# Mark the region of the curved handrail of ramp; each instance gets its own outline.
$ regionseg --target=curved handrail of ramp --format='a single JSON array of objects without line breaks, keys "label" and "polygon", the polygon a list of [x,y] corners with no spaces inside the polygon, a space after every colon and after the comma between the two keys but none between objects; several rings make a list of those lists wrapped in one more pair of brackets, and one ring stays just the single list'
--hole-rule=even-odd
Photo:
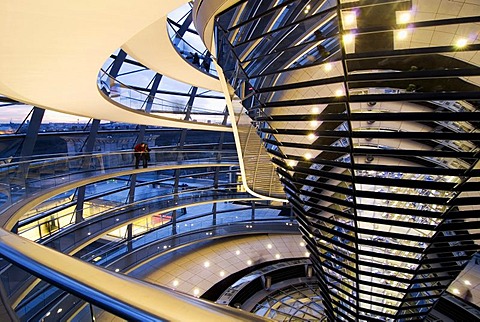
[{"label": "curved handrail of ramp", "polygon": [[253,314],[225,306],[221,306],[188,296],[159,286],[155,286],[127,276],[108,271],[77,259],[60,253],[0,229],[0,252],[3,257],[34,275],[50,282],[60,288],[78,296],[88,302],[128,320],[145,321],[269,321]]}]

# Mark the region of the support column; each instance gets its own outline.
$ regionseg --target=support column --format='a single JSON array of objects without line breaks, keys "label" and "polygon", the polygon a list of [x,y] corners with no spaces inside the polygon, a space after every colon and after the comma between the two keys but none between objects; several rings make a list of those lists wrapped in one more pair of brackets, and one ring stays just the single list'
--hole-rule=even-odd
[{"label": "support column", "polygon": [[192,22],[192,11],[190,11],[188,15],[186,17],[184,21],[179,29],[176,33],[176,35],[174,39],[173,38],[173,43],[176,47],[179,44]]},{"label": "support column", "polygon": [[132,251],[133,249],[132,241],[133,237],[133,223],[132,225],[131,223],[127,225],[127,248],[128,252]]},{"label": "support column", "polygon": [[[190,120],[191,111],[194,101],[198,88],[193,86],[190,93],[190,97],[187,103],[185,116],[184,120]],[[178,204],[178,190],[180,173],[181,169],[176,169],[174,176],[175,177],[173,190],[174,196],[174,204]],[[178,145],[180,151],[184,150],[185,140],[186,142],[187,129],[182,129],[180,139]],[[177,210],[174,210],[172,214],[172,235],[177,233],[176,229],[177,215]],[[177,158],[177,161],[183,161],[183,157],[180,153]]]},{"label": "support column", "polygon": [[[92,123],[89,135],[83,148],[82,149],[85,154],[92,154],[97,136],[100,123],[100,120],[94,119]],[[75,223],[78,223],[84,220],[84,211],[83,213],[85,197],[86,187],[85,185],[77,188],[77,200],[75,208]],[[83,164],[84,169],[90,166],[91,159],[90,161],[86,156],[85,162]]]},{"label": "support column", "polygon": [[26,135],[22,145],[22,148],[20,154],[22,158],[30,157],[33,153],[35,144],[37,140],[38,136],[39,129],[41,125],[45,111],[43,108],[33,107],[33,113],[29,123]]},{"label": "support column", "polygon": [[[20,153],[21,160],[28,160],[32,155],[34,150],[35,144],[37,140],[39,129],[41,125],[45,110],[37,107],[33,107],[33,111],[22,146]],[[28,188],[26,182],[28,177],[29,163],[27,162],[18,168],[17,179],[22,183],[28,194]],[[9,201],[11,201],[10,190],[8,196]]]},{"label": "support column", "polygon": [[[157,93],[160,82],[163,76],[158,73],[154,76],[152,86],[149,92],[149,96],[147,98],[145,108],[145,112],[150,113],[156,93]],[[130,178],[130,186],[128,198],[128,203],[133,203],[134,201],[137,174],[132,174]],[[144,141],[146,129],[146,125],[140,125],[139,130],[138,136],[136,142],[134,142],[134,145]]]},{"label": "support column", "polygon": [[[216,156],[216,159],[219,163],[222,159],[222,157],[221,152],[223,148],[225,133],[221,131],[218,146],[218,152]],[[214,178],[214,184],[215,192],[217,192],[218,188],[220,171],[220,167],[216,167],[215,169]],[[216,216],[217,214],[217,203],[216,201],[213,205],[212,212],[212,225],[216,226],[217,220]],[[222,126],[227,124],[228,116],[228,111],[229,110],[225,109],[224,114],[224,118],[222,122]]]},{"label": "support column", "polygon": [[255,201],[251,201],[251,220],[254,221],[255,219],[255,215],[256,205]]}]

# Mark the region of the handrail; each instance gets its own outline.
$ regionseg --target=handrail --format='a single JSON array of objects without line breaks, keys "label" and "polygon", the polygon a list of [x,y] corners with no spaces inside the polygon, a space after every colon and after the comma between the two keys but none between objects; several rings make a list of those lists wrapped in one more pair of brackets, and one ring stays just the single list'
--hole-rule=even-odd
[{"label": "handrail", "polygon": [[[23,198],[28,197],[44,189],[61,185],[74,179],[79,179],[96,172],[103,173],[109,173],[113,171],[121,172],[121,169],[133,169],[134,151],[120,152],[76,155],[53,159],[40,159],[15,162],[0,165],[0,205],[10,205]],[[218,164],[225,162],[225,158],[222,157],[223,162],[217,160],[217,156],[225,154],[229,155],[231,154],[213,150],[198,152],[200,151],[158,151],[158,154],[155,150],[150,152],[151,156],[150,166],[174,164],[178,164],[180,159],[185,164],[198,164],[208,162],[214,162]],[[236,155],[232,153],[232,159],[236,159]]]},{"label": "handrail", "polygon": [[[51,162],[56,161],[51,159],[53,159],[77,157],[94,156],[109,154],[118,154],[133,153],[133,150],[118,150],[114,151],[96,153],[74,152],[57,153],[39,154],[34,154],[27,156],[14,156],[7,158],[0,158],[0,167],[7,165],[11,165],[19,163],[26,163],[34,161],[40,161]],[[154,152],[150,152],[152,153],[158,152],[165,153],[183,153],[187,154],[194,153],[206,153],[229,154],[235,156],[237,155],[235,150],[202,150],[194,149],[182,150],[173,148],[165,149],[162,147],[152,146],[148,147]]]},{"label": "handrail", "polygon": [[[132,250],[134,251],[136,247],[142,247],[151,241],[145,241],[152,239],[157,243],[166,238],[174,238],[187,234],[194,234],[202,230],[202,237],[205,238],[203,231],[224,225],[230,225],[245,221],[252,222],[251,217],[243,219],[241,217],[236,221],[231,221],[221,224],[217,223],[206,228],[194,229],[188,230],[184,232],[177,232],[177,234],[172,234],[172,222],[170,221],[157,227],[153,227],[134,236],[133,237],[134,246]],[[116,253],[123,247],[125,243],[130,241],[125,237],[119,240],[114,240],[86,253],[81,254],[80,258],[86,261],[90,261],[91,259],[100,256],[104,258],[110,256],[110,253]],[[176,224],[178,225],[187,224],[193,222],[197,223],[200,220],[206,218],[211,222],[211,218],[208,217],[214,214],[210,211],[192,217],[177,219]],[[247,210],[251,213],[251,207],[247,207],[240,209],[230,209],[217,212],[217,216],[222,215],[226,216]],[[276,216],[266,219],[255,219],[254,222],[259,222],[267,220],[280,221],[285,221],[290,219]],[[100,263],[94,262],[98,265]]]},{"label": "handrail", "polygon": [[[119,272],[126,274],[143,265],[147,262],[159,257],[195,243],[208,240],[220,238],[228,238],[232,236],[273,233],[292,234],[300,234],[297,225],[285,225],[285,219],[271,217],[271,219],[263,219],[251,221],[243,221],[208,227],[186,232],[181,234],[173,235],[158,239],[151,239],[145,243],[138,244],[136,239],[132,245],[131,251],[125,241],[121,242],[116,253],[108,255],[100,254],[86,254],[81,258],[98,266],[105,267],[112,271]],[[34,302],[41,294],[47,294],[48,299],[55,298],[47,302],[50,307],[42,309],[54,312],[56,307],[68,308],[68,305],[72,305],[77,301],[73,300],[69,301],[64,299],[69,296],[61,290],[52,294],[47,291],[51,286],[46,284],[36,286],[36,291],[31,294],[16,307],[16,310],[22,310],[22,307],[28,307],[29,303]],[[33,312],[34,315],[26,314],[33,320],[32,316],[40,316],[43,313]],[[80,309],[76,309],[70,317],[78,313]],[[58,302],[57,298],[62,298],[62,302]],[[100,260],[94,260],[100,257],[103,259]],[[253,225],[256,229],[250,229]],[[160,247],[168,244],[168,247]],[[64,294],[62,297],[60,293]]]},{"label": "handrail", "polygon": [[[178,33],[173,26],[174,22],[170,19],[167,19],[167,31],[169,34],[171,40],[174,47],[181,56],[192,65],[196,67],[199,70],[205,73],[210,76],[218,79],[218,74],[215,68],[215,64],[213,62],[212,58],[209,58],[210,54],[206,48],[203,52],[199,50],[192,45],[181,36]],[[204,58],[201,65],[199,61],[197,65],[189,61],[194,58],[192,57],[189,59],[189,57],[183,50],[179,48],[178,44],[175,44],[174,39],[178,39],[185,44],[192,50],[200,55],[200,58]],[[200,40],[200,37],[197,33],[197,36]],[[207,58],[207,61],[204,59]]]},{"label": "handrail", "polygon": [[177,203],[173,203],[173,199],[165,199],[162,195],[152,202],[142,201],[131,205],[126,205],[121,207],[107,210],[104,214],[90,218],[75,225],[67,227],[63,230],[44,241],[44,245],[49,245],[59,251],[66,252],[72,254],[109,232],[122,226],[144,217],[150,216],[160,209],[163,211],[170,211],[190,205],[223,201],[242,200],[258,200],[254,197],[249,197],[247,193],[241,192],[223,195],[218,196],[214,193],[183,198],[178,199]]},{"label": "handrail", "polygon": [[124,319],[138,321],[248,321],[268,321],[268,320],[247,312],[211,303],[178,293],[164,287],[157,286],[103,269],[24,239],[0,228],[0,252],[5,259],[34,275],[50,282],[54,285]]},{"label": "handrail", "polygon": [[[187,112],[188,105],[180,104],[173,102],[144,93],[136,89],[129,85],[123,83],[103,69],[100,69],[97,80],[97,84],[101,92],[105,94],[106,97],[122,105],[143,112],[148,100],[152,101],[152,108],[150,113],[175,114],[186,114]],[[208,123],[222,124],[224,113],[223,106],[221,110],[216,110],[208,109],[196,106],[191,106],[191,113],[201,115],[209,116],[209,118],[201,121],[203,122]],[[136,98],[131,95],[125,97],[120,90],[122,88],[126,89],[138,96],[140,98]],[[216,120],[211,116],[218,116],[218,120]],[[128,100],[129,104],[125,104],[124,100]]]},{"label": "handrail", "polygon": [[[35,194],[31,194],[26,197],[28,189],[23,189],[23,195],[21,195],[26,202],[12,204],[12,207],[3,208],[3,213],[9,213],[5,216],[0,216],[0,224],[7,229],[11,229],[18,220],[22,214],[26,213],[33,207],[47,200],[51,197],[89,183],[108,179],[124,175],[136,174],[145,172],[172,169],[197,167],[202,165],[211,166],[210,162],[203,160],[192,160],[194,163],[188,161],[184,162],[172,161],[165,162],[161,165],[145,169],[135,169],[130,165],[126,168],[125,166],[121,167],[111,168],[107,172],[104,168],[92,170],[90,175],[86,177],[85,172],[75,173],[71,175],[67,173],[53,181],[49,180],[43,181],[36,181],[40,186],[31,187],[27,186],[27,188],[32,188]],[[218,161],[215,163],[228,167],[238,163],[223,163]],[[95,175],[95,178],[91,178],[91,174]],[[75,179],[75,181],[69,180],[70,178]],[[25,180],[21,183],[25,184]]]},{"label": "handrail", "polygon": [[[18,223],[18,228],[25,226],[41,219],[47,216],[52,215],[60,211],[76,205],[77,201],[72,199],[70,202],[62,202],[62,204],[49,209],[43,210],[32,215],[27,218],[22,218]],[[120,192],[129,190],[131,188],[127,185],[115,189],[102,192],[87,196],[85,196],[84,202],[97,199],[105,196]],[[168,182],[173,180],[173,177],[166,178],[158,179],[152,181],[148,181],[141,183],[137,183],[135,187],[140,187],[146,185]],[[219,185],[219,188],[235,188],[241,183],[228,183]],[[191,174],[190,176],[194,178],[198,176],[205,175],[209,173],[201,173],[199,174]],[[89,208],[83,208],[81,209],[75,209],[74,212],[87,209]],[[181,193],[189,190],[182,189]],[[211,165],[212,168],[216,165]],[[141,201],[145,199],[140,198]],[[137,198],[140,195],[136,195]],[[68,216],[68,214],[63,216]]]},{"label": "handrail", "polygon": [[[270,219],[261,219],[232,222],[189,231],[179,234],[168,236],[164,238],[156,239],[147,243],[138,245],[126,253],[114,256],[109,253],[106,255],[114,258],[102,262],[107,267],[115,267],[116,270],[128,273],[150,261],[169,252],[175,251],[176,249],[190,245],[201,241],[222,238],[227,238],[233,236],[265,233],[300,234],[297,222],[293,223],[287,218],[272,218]],[[121,241],[116,247],[117,254],[119,250],[126,241]],[[159,245],[166,245],[170,245],[166,248],[160,248]],[[105,256],[105,254],[97,254],[97,256]],[[107,251],[114,253],[113,249]],[[141,237],[146,238],[146,236]]]}]

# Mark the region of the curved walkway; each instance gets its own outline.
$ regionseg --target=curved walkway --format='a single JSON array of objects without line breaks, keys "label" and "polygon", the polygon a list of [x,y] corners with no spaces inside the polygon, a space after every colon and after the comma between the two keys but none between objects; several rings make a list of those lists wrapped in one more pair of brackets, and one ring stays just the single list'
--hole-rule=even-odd
[{"label": "curved walkway", "polygon": [[195,299],[162,287],[152,285],[133,278],[105,270],[24,239],[0,229],[0,251],[3,257],[33,274],[39,277],[50,281],[55,285],[74,294],[95,305],[128,320],[144,321],[266,321],[261,318],[245,312]]},{"label": "curved walkway", "polygon": [[111,53],[137,34],[175,9],[188,1],[182,0],[159,1],[153,0],[143,1],[141,6],[134,2],[125,0],[95,2],[91,1],[70,1],[52,0],[47,2],[6,0],[0,3],[0,11],[4,14],[0,24],[0,41],[3,45],[0,54],[0,93],[18,101],[47,109],[85,117],[118,122],[220,131],[232,131],[227,127],[196,122],[189,122],[154,116],[124,108],[106,100],[97,87],[97,77],[99,70]]},{"label": "curved walkway", "polygon": [[[158,166],[154,166],[144,169],[114,169],[110,172],[99,175],[91,172],[89,173],[78,173],[76,178],[72,177],[66,182],[49,189],[46,186],[41,193],[34,194],[30,196],[26,196],[22,202],[18,202],[3,212],[0,218],[0,226],[10,231],[18,221],[19,221],[23,214],[28,213],[31,209],[54,196],[86,184],[106,180],[120,176],[152,171],[192,168],[207,166],[214,166],[216,163],[199,163],[191,164],[179,162],[180,163]],[[227,167],[237,165],[234,163],[220,163],[217,166]]]},{"label": "curved walkway", "polygon": [[[167,16],[160,19],[140,32],[123,45],[122,48],[131,56],[149,68],[161,74],[185,83],[205,89],[222,92],[220,81],[214,77],[210,76],[196,68],[192,68],[176,50],[171,42],[167,29]],[[158,41],[151,41],[155,39]]]}]

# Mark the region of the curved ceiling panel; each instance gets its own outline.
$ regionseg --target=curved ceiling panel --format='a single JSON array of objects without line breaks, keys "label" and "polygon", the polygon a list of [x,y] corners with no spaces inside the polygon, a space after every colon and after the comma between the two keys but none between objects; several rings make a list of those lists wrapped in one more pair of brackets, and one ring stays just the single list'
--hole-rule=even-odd
[{"label": "curved ceiling panel", "polygon": [[[122,49],[126,51],[129,55],[149,68],[161,74],[182,82],[187,83],[202,88],[222,92],[219,80],[210,76],[191,66],[189,63],[184,60],[174,47],[167,32],[167,17],[164,16],[137,34],[122,46]],[[151,41],[155,39],[158,41]]]},{"label": "curved ceiling panel", "polygon": [[97,74],[108,56],[134,35],[187,1],[181,0],[160,1],[150,0],[143,1],[141,6],[128,0],[84,1],[78,2],[54,0],[46,2],[8,0],[0,2],[0,9],[3,15],[0,25],[0,41],[3,45],[0,54],[0,93],[25,103],[65,113],[112,121],[161,126],[168,126],[225,131],[225,127],[214,125],[184,122],[153,116],[121,108],[105,100],[99,91],[97,85]]}]

